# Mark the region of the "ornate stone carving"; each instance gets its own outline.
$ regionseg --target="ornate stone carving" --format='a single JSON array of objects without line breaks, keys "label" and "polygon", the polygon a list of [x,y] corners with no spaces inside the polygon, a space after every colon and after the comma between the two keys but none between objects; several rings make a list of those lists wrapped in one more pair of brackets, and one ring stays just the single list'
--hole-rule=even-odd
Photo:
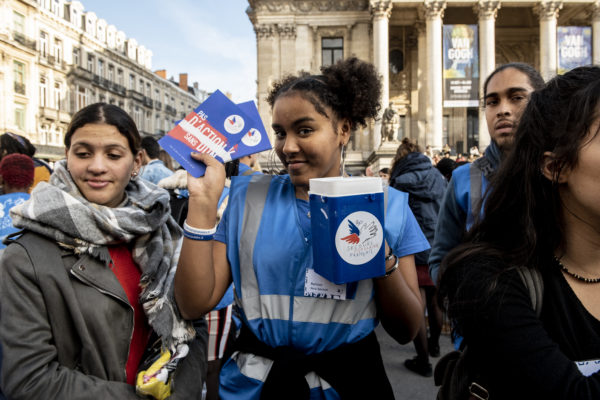
[{"label": "ornate stone carving", "polygon": [[425,34],[426,32],[426,26],[425,21],[418,19],[414,24],[415,31],[417,34],[418,35]]},{"label": "ornate stone carving", "polygon": [[373,17],[384,17],[389,19],[391,15],[393,5],[391,0],[387,0],[383,1],[374,1],[370,3],[370,12]]},{"label": "ornate stone carving", "polygon": [[562,1],[557,1],[552,0],[548,1],[544,1],[535,6],[534,12],[539,15],[540,20],[548,20],[557,19],[558,17],[559,10],[562,9],[563,3]]},{"label": "ornate stone carving", "polygon": [[598,0],[593,4],[591,5],[589,9],[590,13],[590,17],[591,21],[595,21],[600,20],[600,0]]},{"label": "ornate stone carving", "polygon": [[536,34],[533,36],[524,38],[520,41],[512,40],[508,40],[496,41],[496,60],[497,64],[502,64],[517,60],[518,61],[527,63],[535,66],[537,61],[536,55],[539,50],[537,49],[539,38]]},{"label": "ornate stone carving", "polygon": [[282,24],[277,26],[277,33],[278,31],[280,37],[284,39],[296,39],[296,26],[293,24]]},{"label": "ornate stone carving", "polygon": [[496,19],[498,10],[502,7],[499,0],[481,0],[474,6],[474,10],[478,15],[478,19],[489,19],[491,18]]},{"label": "ornate stone carving", "polygon": [[446,7],[446,0],[425,0],[423,6],[422,10],[424,13],[426,19],[432,19],[443,18],[444,14],[444,11]]},{"label": "ornate stone carving", "polygon": [[368,9],[369,4],[369,0],[249,0],[250,8],[248,12],[291,13],[308,13],[318,11],[363,11]]},{"label": "ornate stone carving", "polygon": [[275,30],[275,29],[274,25],[270,24],[256,24],[258,25],[254,25],[254,30],[258,39],[264,39],[273,37]]}]

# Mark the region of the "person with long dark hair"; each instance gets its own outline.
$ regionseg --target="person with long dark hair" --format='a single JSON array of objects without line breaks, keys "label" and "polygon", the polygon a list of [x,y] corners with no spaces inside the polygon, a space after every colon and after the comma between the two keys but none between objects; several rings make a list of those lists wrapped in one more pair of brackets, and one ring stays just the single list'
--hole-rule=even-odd
[{"label": "person with long dark hair", "polygon": [[137,399],[136,380],[139,370],[146,371],[145,360],[152,364],[151,353],[145,354],[155,346],[169,351],[175,367],[175,357],[185,356],[165,385],[173,389],[171,398],[187,399],[200,397],[206,365],[206,325],[197,330],[180,316],[173,297],[173,281],[182,239],[181,229],[170,215],[168,192],[137,178],[141,165],[140,136],[132,118],[118,106],[95,102],[74,114],[65,136],[66,159],[57,163],[49,183],[40,182],[27,201],[11,209],[13,224],[24,231],[7,246],[0,262],[0,341],[2,348],[1,387],[9,399]]},{"label": "person with long dark hair", "polygon": [[[491,189],[484,208],[485,217],[476,223],[463,244],[448,254],[441,269],[440,296],[447,302],[449,315],[455,322],[454,327],[469,346],[468,365],[471,373],[476,373],[492,399],[600,399],[600,275],[600,66],[578,67],[554,78],[541,90],[533,92],[519,124],[513,149],[491,183]],[[538,318],[528,290],[517,272],[520,265],[540,273],[543,283],[541,313]]]},{"label": "person with long dark hair", "polygon": [[290,175],[252,175],[232,178],[228,206],[214,235],[218,200],[224,184],[224,166],[208,155],[191,155],[207,165],[205,177],[196,179],[188,175],[190,204],[184,233],[185,237],[175,281],[175,292],[179,308],[187,318],[195,318],[211,310],[233,280],[237,304],[241,312],[242,326],[235,352],[221,370],[220,397],[226,399],[393,398],[393,392],[386,375],[374,330],[380,318],[385,329],[399,342],[405,343],[413,339],[423,320],[413,255],[429,247],[408,205],[408,196],[392,188],[388,188],[387,215],[385,226],[386,273],[380,277],[334,286],[326,297],[315,292],[306,282],[319,282],[322,288],[330,284],[314,272],[308,194],[310,178],[339,177],[343,169],[343,155],[352,131],[378,115],[380,107],[381,83],[373,65],[353,57],[322,69],[322,75],[299,74],[285,78],[274,85],[267,99],[272,108],[272,125],[275,135],[275,151]]}]

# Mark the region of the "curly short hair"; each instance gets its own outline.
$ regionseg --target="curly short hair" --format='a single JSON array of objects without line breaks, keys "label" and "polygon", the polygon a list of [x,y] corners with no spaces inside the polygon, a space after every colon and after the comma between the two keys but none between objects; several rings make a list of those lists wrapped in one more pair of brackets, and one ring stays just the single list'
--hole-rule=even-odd
[{"label": "curly short hair", "polygon": [[367,120],[376,118],[381,108],[380,100],[382,89],[380,77],[373,65],[354,57],[338,61],[335,65],[320,68],[322,75],[312,75],[303,71],[296,75],[290,75],[275,83],[270,90],[267,101],[272,108],[279,97],[293,93],[298,93],[313,104],[317,112],[328,117],[325,108],[329,107],[334,113],[334,119],[340,119],[344,118],[350,121],[353,128],[367,125]]}]

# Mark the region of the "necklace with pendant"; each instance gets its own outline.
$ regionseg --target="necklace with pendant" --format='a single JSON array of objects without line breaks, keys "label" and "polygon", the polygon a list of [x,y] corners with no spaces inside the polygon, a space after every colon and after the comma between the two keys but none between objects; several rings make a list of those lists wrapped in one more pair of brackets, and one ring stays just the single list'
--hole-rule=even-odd
[{"label": "necklace with pendant", "polygon": [[592,284],[596,283],[600,283],[600,277],[596,278],[587,278],[579,275],[571,271],[564,265],[561,262],[555,255],[554,258],[562,270],[563,271],[568,275],[582,282]]}]

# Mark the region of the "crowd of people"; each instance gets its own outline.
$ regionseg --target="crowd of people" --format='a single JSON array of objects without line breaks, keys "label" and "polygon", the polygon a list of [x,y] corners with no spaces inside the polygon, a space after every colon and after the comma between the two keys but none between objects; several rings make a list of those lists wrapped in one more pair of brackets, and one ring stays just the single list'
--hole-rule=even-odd
[{"label": "crowd of people", "polygon": [[[345,150],[353,133],[380,115],[381,81],[373,65],[353,57],[321,69],[321,74],[297,73],[274,83],[266,99],[271,108],[274,150],[285,172],[263,174],[254,154],[223,165],[208,154],[191,153],[192,158],[206,165],[205,175],[196,179],[174,165],[153,137],[141,137],[132,118],[119,107],[103,103],[92,104],[76,112],[65,135],[65,158],[50,165],[34,157],[36,148],[24,137],[10,133],[0,134],[0,215],[2,240],[0,266],[0,395],[10,399],[56,398],[165,399],[316,399],[395,398],[374,331],[379,323],[398,344],[413,343],[417,356],[403,361],[407,369],[428,378],[433,372],[432,358],[440,357],[440,337],[445,315],[450,322],[455,348],[469,348],[466,370],[490,399],[600,399],[600,229],[600,66],[579,67],[545,82],[533,67],[518,62],[501,65],[484,80],[483,105],[491,142],[482,155],[475,146],[467,155],[454,154],[448,145],[436,154],[407,137],[401,141],[389,168],[365,171],[384,180],[383,256],[380,277],[335,285],[315,272],[309,196],[310,179],[345,176]],[[542,304],[534,305],[519,270],[526,267],[543,281]],[[313,292],[315,286],[326,287],[326,294]]]}]

